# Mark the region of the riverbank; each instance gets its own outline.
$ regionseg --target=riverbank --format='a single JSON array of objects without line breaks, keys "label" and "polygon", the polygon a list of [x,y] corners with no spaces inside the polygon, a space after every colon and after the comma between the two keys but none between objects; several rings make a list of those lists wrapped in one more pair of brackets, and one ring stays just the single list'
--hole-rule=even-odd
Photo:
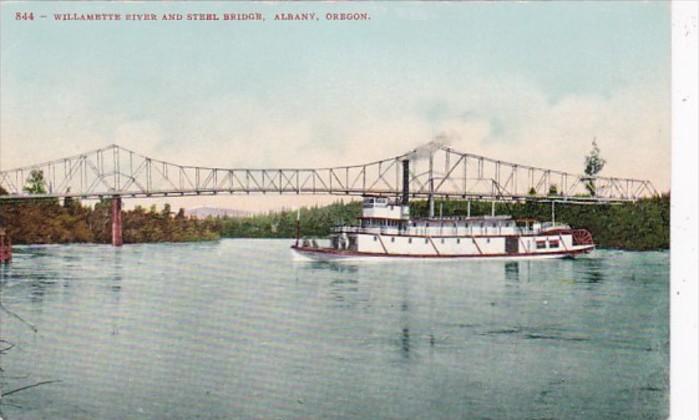
[{"label": "riverbank", "polygon": [[[201,220],[186,217],[182,208],[175,215],[167,204],[159,211],[153,206],[148,210],[138,207],[123,213],[123,237],[125,243],[182,242],[209,240],[221,238],[295,238],[297,211],[280,211],[246,217],[211,217]],[[670,196],[639,200],[638,202],[612,205],[588,205],[558,204],[556,208],[556,221],[587,229],[591,232],[598,247],[629,250],[647,250],[668,249],[670,244]],[[56,199],[0,205],[0,219],[15,244],[82,243],[109,243],[111,238],[110,223],[110,203],[107,199],[90,208],[70,199],[61,206]],[[328,206],[300,208],[300,224],[302,235],[310,237],[326,237],[335,225],[354,224],[361,213],[361,203],[357,201],[339,201]],[[544,203],[497,203],[495,213],[511,215],[515,218],[532,218],[544,221],[551,219],[551,205]],[[445,200],[436,202],[436,212],[445,216],[463,216],[467,214],[467,202]],[[471,202],[471,215],[486,215],[491,213],[491,203]],[[410,212],[415,216],[427,216],[428,208],[426,201],[413,201]]]},{"label": "riverbank", "polygon": [[[62,206],[57,200],[36,200],[19,203],[0,204],[0,220],[14,244],[54,244],[77,243],[111,243],[111,200],[104,200],[92,206],[85,206],[75,200],[67,199]],[[155,205],[148,210],[140,207],[123,212],[123,243],[178,242],[188,242],[218,239],[220,237],[212,222],[186,218],[182,209],[173,216],[169,205],[157,212]]]}]

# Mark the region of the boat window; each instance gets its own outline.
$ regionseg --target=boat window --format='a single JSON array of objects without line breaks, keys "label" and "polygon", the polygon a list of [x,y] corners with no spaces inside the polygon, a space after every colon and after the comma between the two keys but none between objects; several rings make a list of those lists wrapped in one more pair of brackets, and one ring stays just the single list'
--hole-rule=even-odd
[{"label": "boat window", "polygon": [[465,222],[464,227],[468,228],[469,227],[469,223],[466,223]]},{"label": "boat window", "polygon": [[496,223],[492,223],[492,227],[496,227]]},{"label": "boat window", "polygon": [[425,243],[427,244],[429,240],[428,238],[425,238]]},{"label": "boat window", "polygon": [[445,239],[443,238],[441,238],[441,243],[444,244],[445,243]]},{"label": "boat window", "polygon": [[375,235],[373,238],[374,241],[377,241],[378,239],[377,235],[376,237]]},{"label": "boat window", "polygon": [[484,223],[482,221],[480,224],[481,229],[482,228],[484,227]]},{"label": "boat window", "polygon": [[490,243],[490,238],[487,238],[486,243]]},{"label": "boat window", "polygon": [[411,244],[412,244],[412,238],[408,238],[408,243]]},{"label": "boat window", "polygon": [[460,244],[460,238],[457,238],[457,242],[456,240],[457,244]]},{"label": "boat window", "polygon": [[391,242],[395,242],[395,237],[391,237]]},{"label": "boat window", "polygon": [[550,240],[549,243],[549,247],[552,248],[558,248],[559,246],[559,241],[557,240]]},{"label": "boat window", "polygon": [[536,241],[536,248],[538,249],[542,249],[546,248],[546,241]]}]

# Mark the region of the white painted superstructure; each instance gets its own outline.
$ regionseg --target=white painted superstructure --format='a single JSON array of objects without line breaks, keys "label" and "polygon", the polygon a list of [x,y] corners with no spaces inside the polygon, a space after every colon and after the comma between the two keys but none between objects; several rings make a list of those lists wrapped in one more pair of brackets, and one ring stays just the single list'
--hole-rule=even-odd
[{"label": "white painted superstructure", "polygon": [[305,241],[292,247],[296,252],[312,259],[327,260],[366,257],[462,258],[539,258],[566,257],[591,251],[595,246],[588,231],[581,229],[572,229],[569,225],[526,221],[515,221],[509,216],[489,216],[410,219],[409,205],[398,204],[381,197],[364,198],[362,215],[357,226],[343,226],[338,228],[330,238],[331,246],[327,248],[315,247],[312,242]]}]

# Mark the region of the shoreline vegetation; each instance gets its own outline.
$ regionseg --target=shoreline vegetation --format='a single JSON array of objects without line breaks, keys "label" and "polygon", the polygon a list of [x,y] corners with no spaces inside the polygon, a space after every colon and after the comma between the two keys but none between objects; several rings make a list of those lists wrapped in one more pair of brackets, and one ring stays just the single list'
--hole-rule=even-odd
[{"label": "shoreline vegetation", "polygon": [[[140,206],[123,212],[123,243],[191,242],[215,240],[221,238],[295,238],[297,210],[284,210],[243,217],[210,217],[202,219],[188,218],[183,209],[173,213],[168,203],[159,211],[154,205],[147,210]],[[89,207],[74,199],[66,199],[62,204],[56,199],[38,199],[29,201],[0,204],[0,221],[15,244],[111,243],[111,201],[107,198]],[[609,205],[556,204],[556,221],[569,224],[576,228],[586,228],[591,232],[598,247],[629,250],[650,250],[669,249],[670,239],[670,198],[667,194],[660,197],[645,199],[632,203]],[[326,206],[304,207],[299,210],[301,232],[304,237],[326,237],[336,225],[356,223],[356,219],[361,213],[361,201],[351,201],[346,203],[342,200]],[[551,204],[528,202],[524,203],[496,203],[496,214],[508,214],[516,219],[531,218],[547,222],[551,217]],[[435,207],[445,217],[467,215],[467,202],[436,200]],[[490,215],[492,205],[487,202],[471,202],[471,216]],[[428,215],[427,201],[412,201],[411,214],[419,217]]]},{"label": "shoreline vegetation", "polygon": [[[147,212],[142,206],[122,212],[123,230],[123,243],[187,242],[215,240],[221,238],[295,238],[297,228],[297,210],[283,210],[243,217],[228,216],[200,219],[187,217],[183,208],[174,214],[169,204],[165,204],[159,212],[154,204]],[[16,202],[0,202],[0,224],[15,244],[111,243],[111,199],[102,199],[93,206],[85,206],[77,199],[65,198],[62,203],[56,198],[38,198]],[[598,247],[629,250],[647,250],[670,249],[670,194],[660,196],[621,204],[557,204],[555,210],[557,222],[569,224],[574,228],[584,228],[590,231]],[[299,210],[301,234],[306,237],[326,237],[338,225],[354,224],[361,214],[362,204],[356,200],[346,203],[341,200],[326,206],[303,207]],[[511,215],[515,219],[551,220],[552,212],[551,203],[531,202],[519,203],[495,203],[495,213]],[[591,197],[596,195],[595,176],[606,166],[595,139],[589,154],[585,156],[585,187]],[[435,207],[443,217],[466,216],[469,202],[453,200],[437,200]],[[32,194],[45,194],[47,189],[43,170],[31,170],[23,191]],[[470,215],[475,216],[491,214],[491,202],[470,202]],[[411,201],[411,215],[424,218],[428,213],[428,202],[424,200]],[[556,185],[550,185],[549,196],[558,196]],[[0,195],[8,194],[0,186]]]}]

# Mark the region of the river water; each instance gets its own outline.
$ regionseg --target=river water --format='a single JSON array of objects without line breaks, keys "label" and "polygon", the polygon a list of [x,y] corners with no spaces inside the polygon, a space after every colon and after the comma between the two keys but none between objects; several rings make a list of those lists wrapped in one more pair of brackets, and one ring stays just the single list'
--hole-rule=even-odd
[{"label": "river water", "polygon": [[0,408],[8,419],[243,418],[558,418],[665,418],[668,414],[669,252],[597,251],[579,259],[522,262],[428,261],[328,264],[292,262],[288,240],[224,240],[209,243],[129,245],[119,249],[97,245],[16,247],[13,264],[0,268],[3,304],[37,327],[38,333],[2,312],[2,338],[17,345],[2,357],[3,391],[41,381],[61,380],[6,396]]}]

